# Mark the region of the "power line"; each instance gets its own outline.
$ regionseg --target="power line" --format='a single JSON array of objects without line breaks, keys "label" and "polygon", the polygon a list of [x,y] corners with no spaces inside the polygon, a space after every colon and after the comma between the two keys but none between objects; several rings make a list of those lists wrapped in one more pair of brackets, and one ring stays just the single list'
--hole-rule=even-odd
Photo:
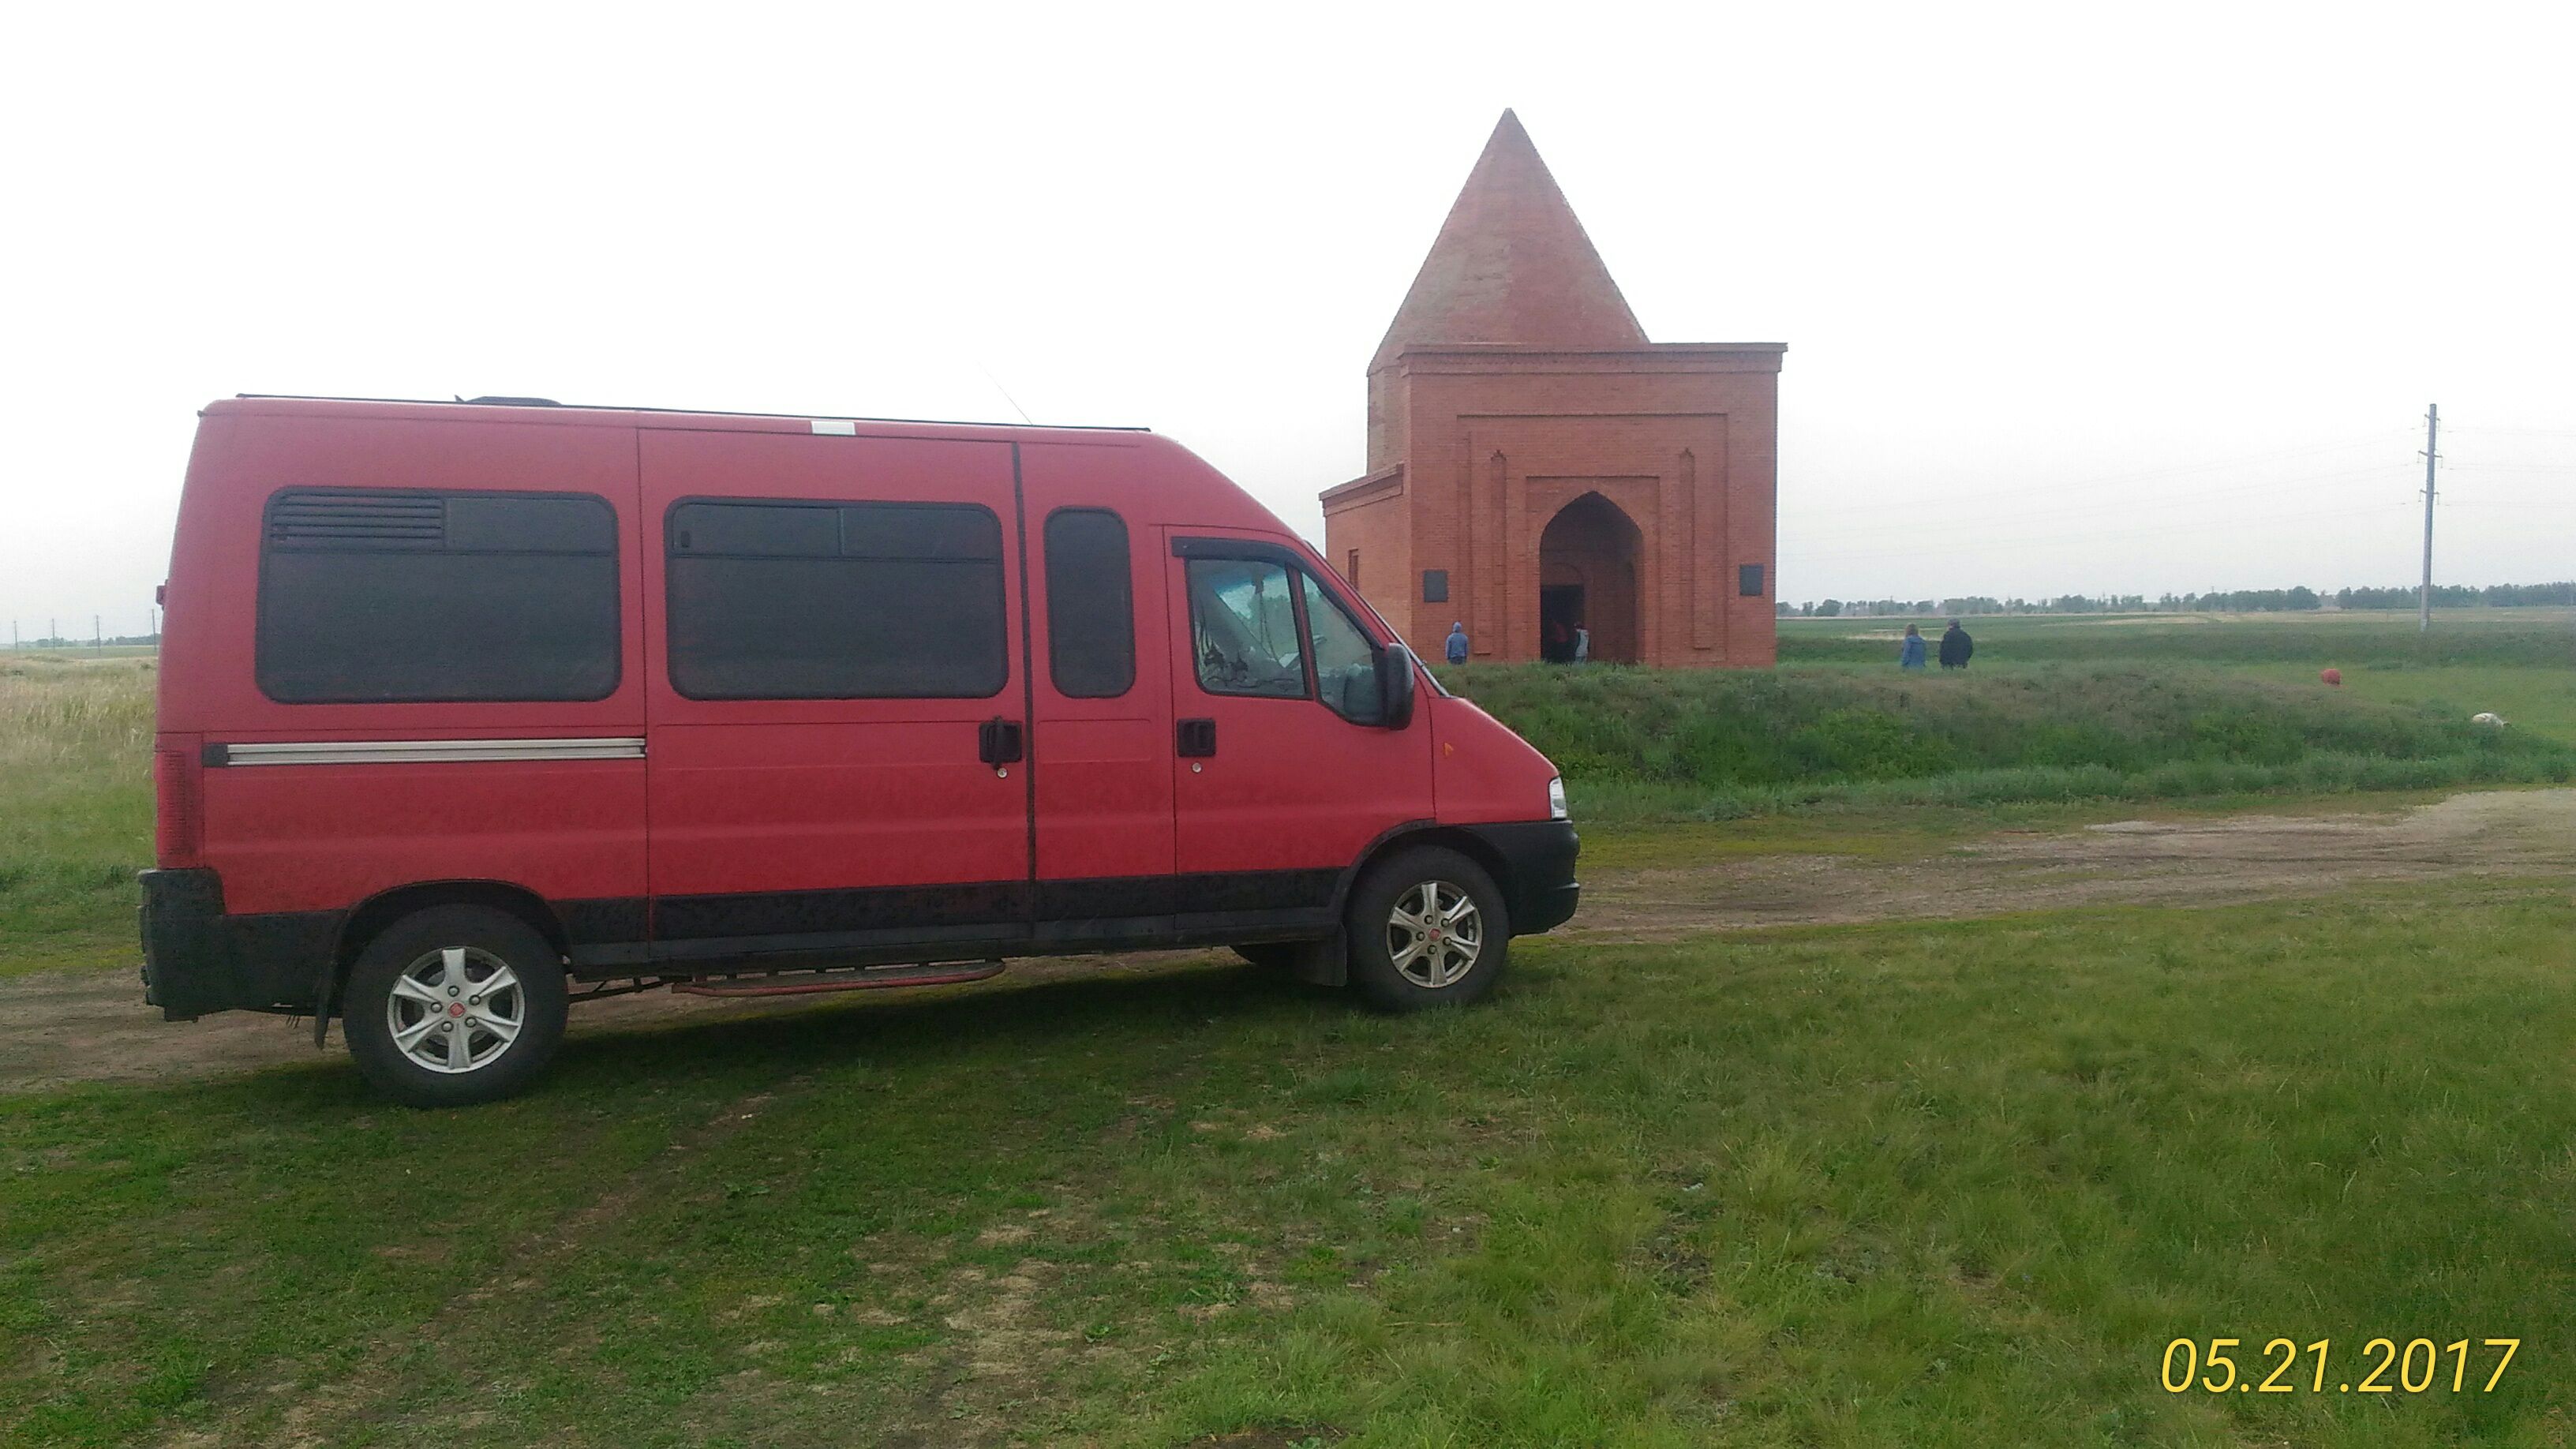
[{"label": "power line", "polygon": [[2491,434],[2503,434],[2525,436],[2564,437],[2576,438],[2576,430],[2519,427],[2496,425],[2474,425],[2464,428],[2454,423],[2455,436],[2463,434],[2473,437],[2481,437]]},{"label": "power line", "polygon": [[[1907,518],[1874,527],[1844,527],[1833,530],[1838,536],[1896,533],[1910,536],[1956,529],[2002,535],[2014,525],[2029,522],[2055,523],[2135,514],[2143,507],[2164,508],[2206,500],[2229,499],[2285,491],[2295,486],[2346,479],[2384,475],[2393,470],[2393,463],[2304,475],[2263,484],[2234,485],[2199,492],[2159,494],[2149,500],[2096,501],[2073,507],[2017,511],[2002,515],[1971,515],[1961,510],[1947,509],[1944,516],[1930,519]],[[1784,507],[1781,517],[1787,526],[1801,526],[1818,515]]]},{"label": "power line", "polygon": [[[2347,442],[2163,468],[2062,479],[2014,488],[1971,493],[1944,493],[1945,505],[1977,504],[1992,500],[2039,494],[2053,494],[2109,483],[2138,482],[2218,471],[2362,448],[2379,448],[2405,433],[2395,430]],[[1884,503],[1866,503],[1803,511],[1803,517],[1882,510]]]},{"label": "power line", "polygon": [[[2255,526],[2279,523],[2320,522],[2368,517],[2387,518],[2413,505],[2394,501],[2361,508],[2319,514],[2308,512],[2271,515],[2229,520],[2230,526]],[[1855,553],[1802,554],[1784,550],[1788,557],[1801,567],[1819,563],[1841,563],[1922,557],[1925,549],[1916,547]],[[2212,527],[2205,519],[2157,529],[2121,529],[2118,541],[2207,534]],[[2106,536],[2096,528],[2046,535],[2018,535],[2002,541],[2019,544],[2090,540]]]}]

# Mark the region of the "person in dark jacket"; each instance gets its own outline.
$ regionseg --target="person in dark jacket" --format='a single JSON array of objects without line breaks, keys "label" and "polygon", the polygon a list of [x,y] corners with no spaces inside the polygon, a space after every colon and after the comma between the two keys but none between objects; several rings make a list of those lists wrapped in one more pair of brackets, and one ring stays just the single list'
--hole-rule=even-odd
[{"label": "person in dark jacket", "polygon": [[1464,664],[1469,657],[1470,642],[1462,621],[1455,621],[1445,641],[1445,658],[1449,664]]},{"label": "person in dark jacket", "polygon": [[1972,637],[1963,629],[1956,619],[1950,621],[1939,643],[1938,654],[1939,664],[1945,669],[1965,669],[1968,665],[1974,646]]}]

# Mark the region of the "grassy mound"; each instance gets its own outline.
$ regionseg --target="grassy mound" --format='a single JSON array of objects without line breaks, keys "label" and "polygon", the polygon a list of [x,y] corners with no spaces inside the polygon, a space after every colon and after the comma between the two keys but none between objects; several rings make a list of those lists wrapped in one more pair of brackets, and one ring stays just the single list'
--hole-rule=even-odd
[{"label": "grassy mound", "polygon": [[1562,767],[1581,814],[1594,819],[1729,819],[1827,803],[1984,805],[2020,801],[2177,798],[2277,791],[2312,793],[2576,779],[2576,748],[2522,731],[2481,729],[2454,714],[2383,704],[2188,665],[2048,665],[1950,676],[1791,668],[1762,672],[1476,667],[1447,671],[1443,679],[1529,739]]}]

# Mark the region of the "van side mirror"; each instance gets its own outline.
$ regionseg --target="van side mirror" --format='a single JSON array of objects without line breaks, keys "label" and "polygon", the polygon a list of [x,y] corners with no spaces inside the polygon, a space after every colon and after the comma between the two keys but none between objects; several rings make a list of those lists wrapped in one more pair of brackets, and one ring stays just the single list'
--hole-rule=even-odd
[{"label": "van side mirror", "polygon": [[1414,709],[1416,686],[1415,660],[1408,649],[1400,643],[1388,643],[1375,651],[1376,691],[1381,705],[1377,721],[1381,727],[1400,731],[1409,725]]}]

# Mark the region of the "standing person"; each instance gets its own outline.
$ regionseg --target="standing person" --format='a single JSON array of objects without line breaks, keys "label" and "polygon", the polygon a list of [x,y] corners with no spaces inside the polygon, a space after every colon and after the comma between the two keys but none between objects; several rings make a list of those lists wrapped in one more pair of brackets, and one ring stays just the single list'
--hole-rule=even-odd
[{"label": "standing person", "polygon": [[1916,625],[1907,624],[1901,644],[1899,662],[1902,670],[1921,670],[1925,667],[1926,645]]},{"label": "standing person", "polygon": [[1974,647],[1972,638],[1961,626],[1958,620],[1952,619],[1940,641],[1938,653],[1939,664],[1946,670],[1967,668]]},{"label": "standing person", "polygon": [[1587,662],[1591,638],[1588,629],[1578,620],[1574,627],[1573,661],[1579,664]]},{"label": "standing person", "polygon": [[1445,640],[1445,657],[1447,662],[1454,665],[1466,663],[1469,652],[1469,638],[1461,621],[1453,621],[1452,629]]}]

